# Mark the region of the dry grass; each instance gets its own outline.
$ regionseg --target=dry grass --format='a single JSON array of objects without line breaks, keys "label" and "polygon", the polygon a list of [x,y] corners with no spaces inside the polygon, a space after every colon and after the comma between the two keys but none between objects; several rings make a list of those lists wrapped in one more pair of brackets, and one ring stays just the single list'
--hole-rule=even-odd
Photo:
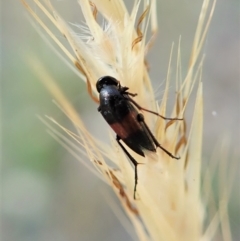
[{"label": "dry grass", "polygon": [[[156,154],[146,153],[146,158],[142,158],[131,152],[135,159],[145,164],[139,166],[139,182],[137,190],[138,200],[133,199],[134,174],[133,169],[127,158],[117,146],[112,135],[112,147],[107,146],[93,137],[85,127],[78,114],[38,60],[31,58],[31,65],[43,81],[56,100],[61,109],[65,112],[76,128],[76,133],[71,132],[57,123],[54,119],[49,117],[44,121],[52,131],[52,135],[77,158],[81,160],[78,153],[82,152],[80,146],[85,148],[84,154],[89,158],[89,163],[82,162],[89,167],[89,169],[112,187],[134,227],[139,240],[189,241],[200,240],[213,240],[217,232],[225,240],[231,240],[227,213],[226,209],[228,194],[221,210],[215,210],[212,217],[207,218],[211,221],[204,226],[204,219],[208,214],[204,211],[209,208],[209,202],[202,203],[201,182],[203,115],[203,98],[201,77],[202,63],[201,51],[213,13],[216,1],[204,0],[201,11],[193,45],[187,73],[185,77],[181,77],[181,53],[179,44],[178,51],[176,85],[176,100],[171,117],[184,116],[193,87],[197,88],[194,111],[191,125],[187,126],[186,121],[168,122],[151,115],[146,115],[146,121],[156,137],[166,149],[181,156],[180,160],[172,159],[159,149]],[[67,40],[73,51],[68,50],[50,30],[26,2],[22,0],[23,4],[33,17],[43,28],[77,69],[85,82],[89,93],[94,101],[98,101],[95,85],[98,78],[105,75],[111,75],[120,80],[122,86],[127,86],[139,95],[135,98],[140,104],[145,103],[145,107],[156,111],[165,116],[170,79],[170,75],[168,73],[163,99],[159,107],[155,101],[147,67],[145,60],[145,56],[155,37],[157,30],[156,1],[150,1],[135,2],[130,14],[121,0],[115,1],[94,0],[90,1],[79,0],[79,4],[89,30],[83,30],[83,36],[79,37],[61,17],[54,8],[49,1],[42,2],[35,0],[35,3]],[[96,20],[96,14],[101,14],[105,20],[105,27],[101,26]],[[69,135],[64,135],[51,126],[51,121]],[[153,36],[148,40],[145,35],[150,27]],[[219,224],[224,225],[223,234],[219,233]],[[106,159],[111,160],[113,164],[106,163]],[[205,188],[209,190],[210,185],[205,184]],[[169,62],[169,71],[171,66],[171,56]],[[143,13],[137,18],[139,12]]]}]

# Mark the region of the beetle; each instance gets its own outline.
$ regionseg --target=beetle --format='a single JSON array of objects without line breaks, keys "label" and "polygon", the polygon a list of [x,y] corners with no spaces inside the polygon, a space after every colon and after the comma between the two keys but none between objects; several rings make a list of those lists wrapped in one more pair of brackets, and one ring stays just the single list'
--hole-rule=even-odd
[{"label": "beetle", "polygon": [[161,145],[156,139],[145,122],[143,114],[137,110],[142,110],[156,115],[166,120],[183,120],[176,118],[168,118],[161,115],[156,112],[141,107],[138,103],[134,101],[132,97],[136,96],[138,94],[128,93],[129,88],[121,86],[119,81],[113,77],[109,76],[104,76],[99,78],[96,84],[96,87],[99,94],[99,98],[100,104],[98,110],[106,121],[114,131],[116,134],[116,140],[119,145],[126,155],[130,160],[134,166],[135,172],[134,199],[136,199],[136,192],[138,179],[137,168],[138,163],[130,154],[124,146],[120,141],[121,140],[131,149],[138,154],[144,157],[145,155],[143,151],[146,150],[153,152],[156,152],[156,148],[158,147],[171,157],[177,159],[180,157],[175,156]]}]

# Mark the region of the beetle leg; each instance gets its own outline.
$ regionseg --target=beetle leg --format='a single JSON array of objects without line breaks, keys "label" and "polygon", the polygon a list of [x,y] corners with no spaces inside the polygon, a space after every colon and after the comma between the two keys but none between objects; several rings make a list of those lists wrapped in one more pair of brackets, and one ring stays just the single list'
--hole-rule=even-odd
[{"label": "beetle leg", "polygon": [[160,145],[160,144],[154,136],[151,131],[147,125],[144,120],[144,117],[140,112],[137,117],[137,119],[140,123],[141,121],[145,127],[147,131],[151,137],[155,145],[161,149],[167,154],[171,157],[175,159],[180,159],[180,157],[175,156],[170,152],[166,149]]},{"label": "beetle leg", "polygon": [[135,177],[134,192],[134,199],[136,199],[136,193],[138,178],[137,170],[137,166],[139,163],[133,158],[122,144],[120,141],[121,139],[117,134],[116,138],[116,142],[117,141],[119,145],[130,160],[133,163],[135,171]]},{"label": "beetle leg", "polygon": [[142,107],[130,97],[128,97],[128,100],[134,104],[139,110],[142,110],[156,115],[166,120],[183,120],[183,118],[171,118],[165,117],[156,112],[152,111]]},{"label": "beetle leg", "polygon": [[[133,97],[137,96],[136,92],[135,94],[127,92],[126,93],[126,94],[132,96]],[[130,97],[129,96],[129,98],[130,98]]]},{"label": "beetle leg", "polygon": [[128,87],[120,87],[119,91],[120,89],[120,93],[125,94],[123,93],[127,93],[125,92],[130,88]]},{"label": "beetle leg", "polygon": [[126,87],[121,87],[120,89],[120,93],[123,94],[129,95],[133,97],[138,96],[136,95],[138,94],[134,93],[135,94],[127,92],[127,90],[130,88]]}]

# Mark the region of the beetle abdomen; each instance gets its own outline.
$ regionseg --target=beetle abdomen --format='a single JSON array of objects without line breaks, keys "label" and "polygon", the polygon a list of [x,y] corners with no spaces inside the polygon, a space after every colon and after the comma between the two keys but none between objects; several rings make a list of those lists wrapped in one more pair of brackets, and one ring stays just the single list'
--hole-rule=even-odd
[{"label": "beetle abdomen", "polygon": [[123,141],[127,146],[140,155],[144,156],[143,149],[147,149],[147,150],[155,152],[156,148],[150,136],[143,123],[139,122],[137,118],[138,114],[137,110],[133,106],[124,96],[120,94],[118,90],[113,86],[107,86],[101,91],[100,95],[100,99],[101,113],[104,118],[114,131]]}]

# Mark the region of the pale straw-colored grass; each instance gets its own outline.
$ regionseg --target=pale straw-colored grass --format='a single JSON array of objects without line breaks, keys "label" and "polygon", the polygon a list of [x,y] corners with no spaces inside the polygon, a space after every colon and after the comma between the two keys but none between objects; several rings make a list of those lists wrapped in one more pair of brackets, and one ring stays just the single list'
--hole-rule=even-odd
[{"label": "pale straw-colored grass", "polygon": [[[224,225],[223,240],[231,240],[231,236],[226,208],[227,204],[228,194],[220,212],[215,207],[210,217],[205,210],[209,209],[209,202],[203,202],[201,178],[202,154],[203,112],[203,98],[201,77],[203,60],[201,52],[213,13],[216,1],[204,0],[200,14],[186,76],[181,77],[181,60],[180,43],[178,47],[176,86],[176,99],[171,117],[183,117],[193,88],[196,88],[195,105],[191,125],[187,125],[185,120],[168,122],[149,114],[144,115],[148,124],[159,142],[167,149],[182,158],[176,160],[171,158],[158,148],[157,154],[147,153],[145,159],[130,151],[136,160],[145,164],[138,166],[139,179],[137,189],[137,200],[133,200],[134,170],[128,159],[115,142],[114,135],[111,135],[112,146],[108,146],[100,140],[95,139],[85,127],[76,111],[66,98],[58,86],[39,61],[31,57],[31,66],[43,81],[64,113],[68,116],[76,128],[76,134],[59,125],[52,117],[42,120],[48,125],[52,135],[80,161],[79,153],[83,154],[89,159],[89,163],[83,162],[89,169],[112,187],[134,227],[139,240],[190,241],[200,240],[204,241],[213,240],[217,232],[221,236],[218,230],[220,224]],[[168,97],[168,92],[170,80],[171,56],[169,62],[169,69],[163,98],[160,105],[156,105],[146,63],[145,56],[154,40],[157,30],[156,1],[135,1],[132,10],[129,14],[122,0],[109,1],[103,0],[79,0],[79,5],[85,19],[87,27],[83,28],[81,36],[77,35],[55,9],[49,1],[33,1],[67,40],[72,49],[70,52],[26,2],[22,0],[25,7],[71,62],[75,65],[86,84],[89,93],[94,101],[98,102],[98,97],[95,86],[97,79],[105,75],[110,75],[120,80],[122,86],[130,87],[131,92],[138,93],[136,100],[140,105],[165,115]],[[105,20],[104,27],[96,21],[96,14],[101,14]],[[211,193],[211,185],[205,182],[206,193]],[[152,37],[147,39],[147,29],[151,29]],[[204,220],[207,215],[209,222],[204,225]],[[57,128],[63,130],[66,135],[60,133]],[[112,164],[106,163],[106,159],[112,160]],[[50,123],[56,124],[54,129]],[[208,172],[205,177],[210,177]],[[80,147],[84,147],[84,153]]]}]

